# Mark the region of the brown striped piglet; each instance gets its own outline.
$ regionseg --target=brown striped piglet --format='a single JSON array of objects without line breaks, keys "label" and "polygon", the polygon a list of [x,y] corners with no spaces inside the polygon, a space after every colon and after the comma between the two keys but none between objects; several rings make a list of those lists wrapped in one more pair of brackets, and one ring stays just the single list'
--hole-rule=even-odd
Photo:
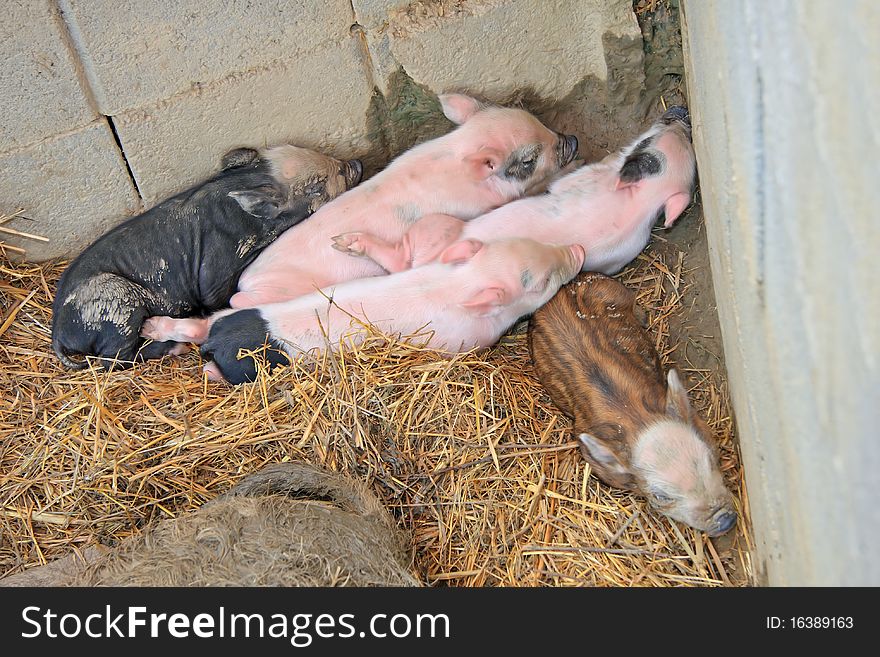
[{"label": "brown striped piglet", "polygon": [[715,537],[725,533],[736,524],[737,518],[732,495],[725,486],[709,428],[693,410],[675,368],[664,378],[661,363],[651,338],[636,316],[635,294],[619,282],[601,274],[589,272],[562,288],[550,301],[533,315],[529,329],[529,345],[537,375],[557,406],[574,420],[573,431],[580,443],[581,452],[599,478],[608,484],[643,494],[654,509]]},{"label": "brown striped piglet", "polygon": [[334,236],[334,248],[350,255],[369,258],[391,273],[433,260],[447,244],[458,239],[486,240],[521,237],[552,244],[578,243],[587,251],[583,270],[614,274],[634,259],[649,242],[652,228],[660,214],[665,214],[664,226],[670,227],[691,202],[696,170],[688,113],[684,107],[672,107],[626,147],[598,162],[581,167],[561,177],[550,185],[549,192],[511,202],[466,223],[448,215],[431,214],[414,223],[400,239],[390,240],[378,234],[355,232]]}]

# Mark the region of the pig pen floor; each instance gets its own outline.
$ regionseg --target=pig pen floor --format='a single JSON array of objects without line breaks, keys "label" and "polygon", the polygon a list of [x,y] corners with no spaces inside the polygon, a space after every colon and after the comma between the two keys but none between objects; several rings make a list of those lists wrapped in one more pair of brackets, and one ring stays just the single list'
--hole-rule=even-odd
[{"label": "pig pen floor", "polygon": [[316,371],[290,369],[262,377],[257,384],[235,388],[202,380],[197,351],[113,373],[64,370],[50,351],[50,314],[53,291],[64,264],[36,266],[0,261],[0,379],[4,392],[0,408],[0,575],[11,574],[96,543],[111,545],[152,522],[196,508],[265,463],[302,459],[367,480],[413,537],[415,571],[427,584],[461,586],[740,586],[753,584],[748,508],[729,403],[701,217],[698,206],[682,217],[672,231],[655,230],[653,243],[620,278],[638,290],[665,363],[675,363],[687,378],[691,399],[718,436],[724,474],[737,499],[742,518],[736,530],[716,540],[651,512],[644,500],[603,485],[591,475],[569,434],[570,421],[557,411],[533,375],[523,322],[488,353],[445,358],[416,347],[376,339],[341,358],[326,358]]}]

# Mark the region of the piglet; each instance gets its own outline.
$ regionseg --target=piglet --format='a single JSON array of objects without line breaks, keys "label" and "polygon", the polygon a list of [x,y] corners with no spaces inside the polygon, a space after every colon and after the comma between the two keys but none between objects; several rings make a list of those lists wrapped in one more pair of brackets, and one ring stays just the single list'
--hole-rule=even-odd
[{"label": "piglet", "polygon": [[661,116],[649,129],[620,151],[609,156],[600,162],[581,167],[552,183],[547,193],[515,201],[466,223],[448,215],[432,214],[415,223],[399,240],[389,240],[381,234],[358,231],[334,236],[334,249],[356,256],[365,256],[392,273],[431,261],[453,240],[472,238],[480,240],[520,237],[556,244],[579,243],[586,251],[584,270],[614,274],[635,258],[648,243],[652,227],[661,213],[665,214],[664,225],[669,228],[690,203],[695,179],[695,160],[687,111],[681,107],[673,107]]},{"label": "piglet", "polygon": [[529,240],[519,239],[485,243],[474,240],[459,241],[447,248],[436,263],[389,276],[371,277],[348,282],[289,301],[247,309],[221,311],[210,319],[210,334],[202,346],[202,355],[214,361],[205,366],[210,378],[223,378],[232,383],[252,382],[257,375],[253,357],[239,351],[256,351],[265,346],[269,367],[282,364],[312,349],[336,349],[360,343],[368,334],[367,323],[389,335],[411,336],[430,332],[427,346],[450,354],[493,345],[519,317],[532,313],[580,270],[584,254],[580,246],[549,246]]},{"label": "piglet", "polygon": [[385,273],[379,266],[366,260],[348,258],[331,248],[331,238],[341,233],[359,231],[374,233],[386,240],[398,240],[419,218],[432,213],[444,213],[466,221],[524,195],[531,186],[554,174],[573,159],[577,149],[576,137],[556,134],[527,112],[518,109],[484,105],[472,98],[461,94],[447,94],[439,97],[444,114],[459,127],[447,134],[414,147],[393,160],[388,167],[354,190],[323,208],[309,221],[287,231],[246,269],[239,281],[239,291],[231,300],[232,307],[240,308],[290,299],[336,283]]},{"label": "piglet", "polygon": [[[52,343],[56,355],[68,368],[81,369],[88,365],[83,356],[98,356],[104,366],[125,365],[136,358],[149,359],[186,349],[175,341],[147,342],[139,335],[146,320],[152,316],[179,317],[207,314],[226,306],[236,287],[239,275],[276,236],[310,215],[319,207],[361,181],[362,166],[358,160],[343,162],[317,152],[287,144],[259,151],[239,148],[224,155],[222,171],[210,179],[155,206],[138,216],[128,219],[98,239],[69,265],[59,282],[53,306]],[[201,339],[198,334],[183,339]]]},{"label": "piglet", "polygon": [[530,319],[529,344],[536,373],[555,404],[574,421],[573,428],[583,455],[599,478],[608,484],[640,493],[660,512],[716,537],[735,526],[737,518],[731,493],[726,489],[718,464],[718,456],[708,427],[692,409],[675,368],[664,378],[660,360],[649,335],[636,317],[635,294],[619,282],[592,271],[566,286]]},{"label": "piglet", "polygon": [[[237,293],[229,300],[232,308],[244,308],[289,300],[341,282],[388,273],[380,265],[365,258],[354,258],[333,249],[332,236],[359,231],[394,243],[424,217],[442,217],[453,223],[455,233],[460,232],[458,224],[522,196],[554,175],[574,159],[578,139],[549,130],[537,118],[523,110],[484,104],[463,94],[448,94],[439,96],[444,115],[459,126],[447,134],[409,149],[390,163],[387,168],[320,210],[309,220],[286,231],[241,274]],[[166,317],[151,321],[142,334],[158,341],[182,338],[195,342],[208,331],[205,322],[194,318],[176,321]],[[457,240],[444,233],[438,237],[444,248]]]}]

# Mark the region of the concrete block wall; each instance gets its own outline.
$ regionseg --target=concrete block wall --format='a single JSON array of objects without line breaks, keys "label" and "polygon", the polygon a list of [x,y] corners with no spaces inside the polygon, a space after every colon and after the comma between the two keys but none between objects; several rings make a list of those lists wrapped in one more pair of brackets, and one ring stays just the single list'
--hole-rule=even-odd
[{"label": "concrete block wall", "polygon": [[37,259],[81,250],[95,237],[115,224],[119,218],[140,209],[140,200],[131,181],[107,120],[98,110],[81,75],[80,62],[72,50],[68,34],[57,7],[53,3],[24,1],[4,3],[4,15],[0,25],[0,93],[5,109],[0,115],[0,215],[10,215],[22,208],[27,219],[17,219],[3,225],[25,232],[42,234],[52,240],[49,244],[14,239],[0,233],[0,240],[25,248]]},{"label": "concrete block wall", "polygon": [[[630,2],[547,0],[540,2],[511,2],[504,0],[484,0],[480,2],[419,2],[352,0],[355,11],[364,26],[371,56],[381,88],[388,89],[387,80],[400,65],[415,79],[433,89],[467,89],[479,81],[481,92],[489,97],[503,97],[517,87],[528,87],[542,97],[560,99],[570,91],[574,82],[589,74],[604,80],[607,74],[602,37],[607,32],[639,36]],[[387,20],[390,8],[393,20]]]},{"label": "concrete block wall", "polygon": [[880,234],[876,155],[880,147],[880,46],[880,8],[871,0],[835,3],[792,0],[685,0],[682,19],[686,72],[713,277],[756,541],[759,571],[770,585],[873,586],[880,584],[880,563],[876,558],[880,529],[880,278],[877,274]]},{"label": "concrete block wall", "polygon": [[632,60],[641,58],[641,35],[629,0],[252,0],[246,3],[227,0],[115,2],[108,0],[12,0],[0,28],[0,90],[8,109],[0,119],[0,214],[10,215],[21,207],[25,216],[4,225],[50,238],[48,244],[1,235],[3,242],[24,248],[29,260],[75,255],[109,227],[210,175],[229,148],[288,142],[323,150],[341,157],[362,156],[376,150],[375,99],[388,96],[401,73],[426,92],[469,91],[490,100],[503,100],[524,87],[550,103],[567,96],[586,76],[603,81],[608,77],[604,38],[632,44]]}]

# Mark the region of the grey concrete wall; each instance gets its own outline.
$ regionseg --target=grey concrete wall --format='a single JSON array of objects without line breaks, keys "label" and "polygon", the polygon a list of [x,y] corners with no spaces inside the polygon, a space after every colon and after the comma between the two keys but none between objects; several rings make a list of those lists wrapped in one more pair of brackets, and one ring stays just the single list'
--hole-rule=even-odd
[{"label": "grey concrete wall", "polygon": [[825,2],[817,0],[685,0],[683,16],[686,70],[712,267],[734,408],[736,413],[760,569],[772,585],[880,585],[880,369],[880,234],[877,154],[880,148],[880,7],[872,0]]},{"label": "grey concrete wall", "polygon": [[25,232],[39,234],[52,240],[47,244],[19,239],[0,233],[0,240],[26,249],[37,258],[79,251],[95,237],[113,225],[120,217],[137,211],[141,206],[106,118],[102,116],[93,102],[57,7],[49,1],[4,2],[0,30],[0,95],[3,100],[3,110],[0,114],[0,215],[10,215],[22,208],[27,219],[17,219],[2,225]]},{"label": "grey concrete wall", "polygon": [[0,240],[27,249],[27,259],[38,260],[77,253],[110,226],[211,174],[228,148],[287,142],[320,149],[341,157],[361,156],[376,148],[376,100],[389,95],[402,70],[414,84],[433,92],[469,91],[490,100],[501,100],[524,88],[550,103],[565,97],[586,77],[604,80],[609,75],[603,38],[633,46],[628,61],[640,62],[641,36],[629,0],[232,0],[8,0],[0,26],[0,95],[6,103],[0,121],[0,214],[10,214],[21,208],[28,219],[16,219],[5,226],[51,238],[46,244],[0,234]]}]

